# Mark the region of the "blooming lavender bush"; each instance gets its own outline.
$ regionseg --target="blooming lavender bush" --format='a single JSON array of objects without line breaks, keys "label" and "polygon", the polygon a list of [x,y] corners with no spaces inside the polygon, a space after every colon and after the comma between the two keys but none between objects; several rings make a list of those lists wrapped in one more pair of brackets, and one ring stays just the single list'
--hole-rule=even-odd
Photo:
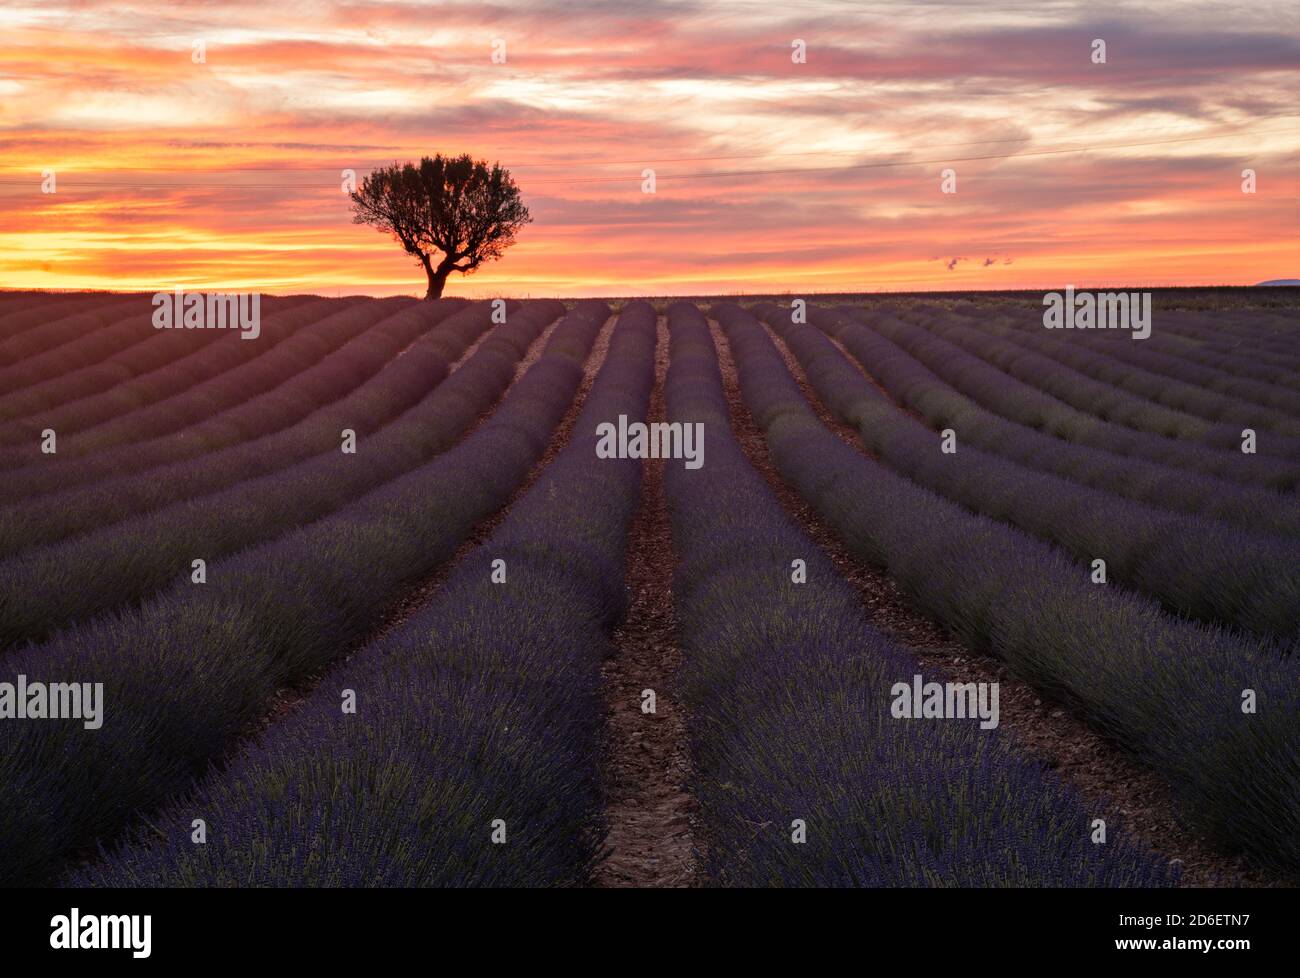
[{"label": "blooming lavender bush", "polygon": [[[564,448],[486,542],[454,567],[444,587],[416,615],[328,675],[298,713],[279,724],[157,821],[163,833],[148,833],[70,879],[84,885],[372,886],[571,885],[586,882],[603,834],[596,751],[604,706],[600,693],[600,663],[612,650],[608,635],[623,613],[626,531],[638,501],[642,466],[634,460],[600,459],[595,450],[597,424],[622,416],[644,417],[653,379],[655,316],[647,303],[632,303],[620,314],[607,355]],[[209,844],[191,845],[188,825],[197,812],[210,821]],[[355,689],[361,705],[356,716],[340,716],[338,689]],[[494,584],[490,566],[503,559],[507,578]],[[498,819],[503,841],[492,842]]]},{"label": "blooming lavender bush", "polygon": [[[243,388],[242,373],[259,360],[271,362],[273,372],[284,372],[275,366],[283,342],[300,332],[308,334],[318,326],[343,339],[358,332],[358,321],[349,301],[327,300],[295,305],[264,317],[259,341],[213,343],[100,396],[68,401],[43,416],[46,426],[72,425],[73,435],[102,433],[112,425],[122,437],[109,444],[87,444],[83,453],[78,438],[62,438],[58,455],[40,455],[35,437],[18,447],[0,449],[0,459],[13,467],[0,489],[0,504],[20,501],[106,477],[137,472],[149,465],[177,461],[229,445],[253,434],[274,431],[279,421],[275,414],[264,409],[250,419],[247,405],[261,399],[254,390]],[[301,356],[314,346],[310,336],[289,348],[288,357]],[[246,430],[225,425],[227,411],[240,411]],[[223,402],[206,400],[207,391],[225,391]],[[370,311],[361,321],[373,323],[385,318]],[[396,304],[387,310],[395,315],[402,306]],[[180,415],[184,427],[173,426]],[[273,398],[274,389],[261,395]]]},{"label": "blooming lavender bush", "polygon": [[[1021,464],[962,442],[967,427],[954,427],[959,445],[953,454],[942,453],[938,436],[927,426],[899,411],[864,379],[835,378],[834,394],[842,415],[857,426],[865,445],[894,470],[974,511],[1007,522],[1061,546],[1082,561],[1081,576],[1093,559],[1105,559],[1108,578],[1140,589],[1180,615],[1232,625],[1289,643],[1295,639],[1300,621],[1300,540],[1271,536],[1197,516],[1158,509]],[[750,314],[731,304],[715,307],[717,317],[740,330],[758,329]],[[782,362],[765,354],[754,369],[782,375],[787,372]],[[786,334],[811,330],[773,316]],[[1012,456],[1022,454],[1014,442],[1004,446]],[[780,386],[773,380],[767,395],[774,398]]]},{"label": "blooming lavender bush", "polygon": [[[1294,489],[1300,482],[1300,463],[1285,452],[1275,457],[1265,453],[1247,457],[1240,452],[1240,428],[1229,432],[1121,392],[1047,357],[969,327],[946,315],[929,317],[925,324],[932,332],[996,368],[1006,388],[1008,376],[1046,397],[1046,402],[1036,398],[1036,405],[1049,404],[1053,417],[1065,417],[1062,407],[1081,413],[1067,419],[1099,447],[1125,450],[1157,462],[1162,460],[1237,481],[1284,490]],[[883,332],[886,325],[873,321]]]},{"label": "blooming lavender bush", "polygon": [[564,308],[550,301],[537,303],[516,314],[500,335],[486,341],[471,362],[359,446],[357,455],[345,455],[337,447],[279,471],[127,519],[94,532],[32,551],[0,564],[0,648],[46,637],[56,628],[150,594],[188,573],[193,558],[214,559],[324,516],[449,447],[497,399],[513,377],[516,364],[527,346]]},{"label": "blooming lavender bush", "polygon": [[1245,465],[1227,452],[1114,425],[1077,409],[990,364],[966,348],[884,312],[858,315],[859,320],[914,355],[937,375],[986,408],[1012,420],[1064,440],[1147,461],[1236,482],[1276,490],[1288,490],[1294,483],[1287,465],[1271,459],[1254,457]]},{"label": "blooming lavender bush", "polygon": [[144,383],[128,389],[61,404],[37,419],[24,419],[14,423],[0,439],[9,446],[0,451],[0,459],[17,468],[48,461],[39,450],[38,432],[47,426],[64,429],[58,454],[67,460],[115,446],[162,436],[186,428],[280,385],[376,323],[409,304],[400,300],[380,300],[378,304],[362,302],[347,306],[335,305],[329,315],[300,320],[297,307],[280,316],[268,317],[269,332],[262,332],[255,342],[210,343],[200,351],[204,373],[187,377],[189,364],[155,373]]},{"label": "blooming lavender bush", "polygon": [[[1300,393],[1234,373],[1235,361],[1224,358],[1212,367],[1148,348],[1146,343],[1116,343],[1117,334],[1107,330],[1070,330],[1057,333],[1046,346],[1043,342],[1041,317],[1009,309],[990,323],[988,316],[980,316],[974,323],[996,328],[997,334],[1054,357],[1098,380],[1111,383],[1173,409],[1184,411],[1213,422],[1232,422],[1239,433],[1242,425],[1280,433],[1293,440],[1300,431]],[[970,320],[973,311],[961,310],[959,314]]]},{"label": "blooming lavender bush", "polygon": [[[1185,818],[1230,846],[1249,852],[1264,864],[1294,872],[1300,862],[1300,692],[1294,661],[1277,655],[1277,649],[1236,633],[1175,618],[1135,593],[1094,585],[1063,552],[1003,523],[974,514],[893,472],[847,445],[820,423],[761,326],[730,316],[728,337],[735,337],[745,399],[763,425],[774,464],[861,561],[884,568],[918,607],[968,645],[1002,657],[1017,675],[1067,703],[1097,729],[1170,782]],[[1258,700],[1257,712],[1242,710],[1247,690]]]},{"label": "blooming lavender bush", "polygon": [[989,411],[953,388],[911,354],[858,321],[821,308],[809,309],[810,321],[822,329],[791,329],[788,310],[760,303],[754,311],[779,332],[806,371],[820,398],[844,419],[854,424],[860,401],[875,394],[875,389],[822,332],[830,332],[858,363],[897,403],[925,420],[935,431],[950,427],[960,433],[960,440],[1027,465],[1089,486],[1166,509],[1200,515],[1259,532],[1300,536],[1300,512],[1288,495],[1117,454],[1057,438]]},{"label": "blooming lavender bush", "polygon": [[[367,638],[411,585],[452,555],[476,524],[505,503],[543,451],[580,382],[582,360],[608,314],[603,302],[584,303],[563,319],[545,350],[482,426],[458,444],[319,521],[210,566],[204,586],[181,583],[139,606],[88,621],[4,659],[5,678],[24,674],[36,682],[77,676],[104,683],[105,721],[100,731],[62,723],[0,724],[0,795],[15,802],[0,809],[0,877],[15,882],[45,881],[69,853],[119,832],[138,811],[154,808],[183,789],[261,721],[275,692],[303,680]],[[486,343],[437,390],[450,390],[458,374],[488,386],[499,369],[510,375],[524,335],[560,312],[559,303],[543,303],[512,317],[500,344]]]},{"label": "blooming lavender bush", "polygon": [[[672,357],[665,394],[671,420],[706,425],[707,464],[699,472],[668,465],[665,478],[679,563],[674,586],[685,657],[684,681],[695,759],[694,791],[701,804],[712,881],[732,885],[838,886],[1153,886],[1173,880],[1161,863],[1113,831],[1106,846],[1090,842],[1089,816],[1076,797],[1036,763],[1010,754],[998,733],[964,720],[907,720],[891,715],[891,687],[921,671],[917,661],[870,625],[854,590],[784,510],[733,438],[712,338],[696,307],[681,302],[670,307]],[[781,413],[775,402],[746,397],[752,411],[772,424]],[[790,568],[794,557],[807,562],[807,584],[792,583]],[[796,819],[806,828],[806,842],[793,841]],[[750,374],[746,394],[767,389]],[[737,344],[745,374],[751,364]]]},{"label": "blooming lavender bush", "polygon": [[[95,530],[134,515],[222,489],[234,482],[266,475],[316,455],[338,451],[341,430],[349,427],[361,438],[380,429],[415,404],[445,377],[451,364],[490,325],[486,306],[450,315],[464,304],[452,301],[442,303],[419,303],[386,319],[285,384],[220,415],[220,424],[246,438],[226,448],[163,465],[150,460],[170,454],[194,454],[194,440],[169,438],[131,445],[117,455],[133,459],[132,472],[63,491],[48,493],[0,509],[0,560],[32,547]],[[273,433],[257,436],[267,424],[288,425]]]}]

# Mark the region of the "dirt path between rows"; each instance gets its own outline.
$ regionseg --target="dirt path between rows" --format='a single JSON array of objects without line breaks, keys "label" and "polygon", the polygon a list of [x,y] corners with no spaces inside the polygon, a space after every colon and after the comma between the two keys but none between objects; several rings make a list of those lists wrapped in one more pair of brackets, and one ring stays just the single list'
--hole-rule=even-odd
[{"label": "dirt path between rows", "polygon": [[[720,326],[710,319],[735,434],[749,458],[790,513],[830,557],[840,574],[857,589],[874,625],[904,646],[936,681],[998,682],[1000,698],[1000,729],[1015,748],[1041,761],[1081,794],[1084,801],[1112,826],[1118,818],[1126,832],[1155,852],[1182,865],[1182,886],[1296,886],[1296,881],[1257,868],[1241,857],[1227,854],[1179,823],[1170,787],[1152,771],[1135,762],[1062,707],[1010,675],[998,659],[968,649],[914,608],[890,577],[858,563],[804,499],[786,485],[769,459],[765,437],[742,401],[734,360]],[[769,334],[820,420],[854,449],[867,454],[854,429],[836,419],[814,395],[796,359],[769,327]]]},{"label": "dirt path between rows", "polygon": [[[609,830],[606,853],[596,868],[594,883],[600,887],[686,887],[700,883],[693,822],[697,806],[685,787],[691,769],[685,709],[675,695],[675,676],[683,658],[677,640],[671,585],[676,561],[663,486],[664,460],[647,459],[644,468],[641,502],[630,529],[626,570],[630,601],[627,618],[614,635],[616,653],[602,667],[607,711],[602,771],[606,787]],[[659,317],[655,363],[656,377],[647,420],[651,423],[666,419],[663,390],[668,364],[668,336],[664,317]],[[655,714],[642,712],[643,690],[655,691]]]}]

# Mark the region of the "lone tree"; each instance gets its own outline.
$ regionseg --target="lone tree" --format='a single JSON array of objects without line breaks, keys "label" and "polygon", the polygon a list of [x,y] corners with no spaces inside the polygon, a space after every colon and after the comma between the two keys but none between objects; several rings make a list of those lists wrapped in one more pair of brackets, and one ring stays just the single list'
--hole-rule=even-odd
[{"label": "lone tree", "polygon": [[[508,171],[464,155],[454,158],[423,157],[418,166],[410,163],[377,169],[364,178],[359,189],[350,195],[354,209],[353,223],[368,224],[392,234],[408,253],[420,261],[428,278],[427,300],[440,298],[450,272],[470,273],[486,261],[495,260],[514,242],[517,231],[532,220]],[[434,261],[440,251],[442,259]]]}]

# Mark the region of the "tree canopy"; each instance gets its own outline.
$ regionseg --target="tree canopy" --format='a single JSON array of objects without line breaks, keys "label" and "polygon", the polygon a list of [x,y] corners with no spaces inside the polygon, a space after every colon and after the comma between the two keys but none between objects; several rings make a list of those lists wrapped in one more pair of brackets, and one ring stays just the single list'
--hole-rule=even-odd
[{"label": "tree canopy", "polygon": [[365,177],[357,190],[351,194],[355,224],[368,224],[391,235],[424,267],[428,280],[427,300],[440,297],[450,272],[471,273],[485,262],[497,259],[514,243],[517,232],[532,219],[509,172],[496,163],[490,166],[467,155],[448,157],[423,157],[418,165],[409,163],[377,169]]}]

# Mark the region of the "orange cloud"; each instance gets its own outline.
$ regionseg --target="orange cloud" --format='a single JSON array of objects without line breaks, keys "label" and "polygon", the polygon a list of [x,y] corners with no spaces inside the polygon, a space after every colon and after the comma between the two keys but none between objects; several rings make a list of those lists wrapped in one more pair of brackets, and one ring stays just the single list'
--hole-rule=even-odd
[{"label": "orange cloud", "polygon": [[[383,294],[422,291],[420,270],[385,237],[352,224],[340,174],[443,150],[499,160],[513,171],[536,218],[504,260],[450,286],[456,294],[599,294],[1057,286],[1064,281],[1169,284],[1244,283],[1299,274],[1300,111],[1293,106],[1300,39],[1244,11],[1230,33],[1189,3],[1157,23],[1137,16],[1095,23],[1087,5],[1046,15],[953,7],[938,22],[899,16],[899,7],[812,2],[795,14],[735,1],[504,4],[302,3],[285,10],[257,3],[17,2],[0,12],[0,286],[157,290],[174,286]],[[1089,60],[1094,37],[1108,40],[1106,64]],[[1242,169],[1257,171],[1257,193],[1241,193]],[[955,169],[957,193],[941,193],[942,170]],[[507,63],[491,63],[492,40],[506,41]],[[641,172],[656,170],[656,194],[641,193]],[[807,42],[807,63],[791,60],[793,39]],[[43,171],[54,171],[58,191],[42,193]]]}]

